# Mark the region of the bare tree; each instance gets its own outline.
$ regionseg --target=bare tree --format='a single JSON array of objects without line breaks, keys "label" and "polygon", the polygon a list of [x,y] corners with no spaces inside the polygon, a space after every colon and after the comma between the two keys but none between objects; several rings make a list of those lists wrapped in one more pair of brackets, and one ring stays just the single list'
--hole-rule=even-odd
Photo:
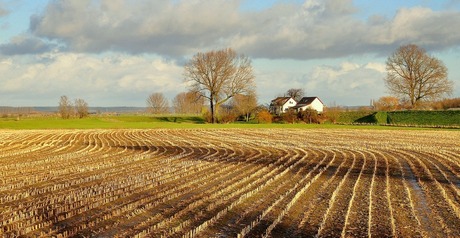
[{"label": "bare tree", "polygon": [[201,113],[203,105],[204,105],[204,98],[202,97],[198,94],[194,92],[182,92],[178,94],[177,94],[175,98],[173,100],[173,105],[175,113],[192,113],[196,114]]},{"label": "bare tree", "polygon": [[288,90],[287,89],[286,95],[290,97],[291,97],[298,102],[301,100],[305,93],[303,89],[297,88],[292,88]]},{"label": "bare tree", "polygon": [[239,94],[238,94],[233,97],[232,104],[233,108],[237,111],[239,115],[244,115],[246,121],[249,121],[250,116],[253,111],[257,108],[257,97],[254,92],[247,95]]},{"label": "bare tree", "polygon": [[58,109],[60,114],[63,119],[68,119],[72,116],[73,112],[73,106],[71,102],[68,97],[64,95],[65,96],[61,96]]},{"label": "bare tree", "polygon": [[385,96],[380,98],[379,99],[379,100],[375,102],[374,101],[374,105],[377,110],[386,111],[393,111],[399,109],[400,104],[398,98],[389,96]]},{"label": "bare tree", "polygon": [[225,50],[212,51],[204,53],[197,53],[185,66],[185,70],[184,74],[186,82],[190,83],[190,90],[209,100],[211,113],[211,122],[215,124],[216,112],[218,107],[237,94],[246,94],[254,91],[255,88],[253,71],[250,59],[243,55],[237,55],[235,51],[231,49],[223,49]]},{"label": "bare tree", "polygon": [[156,93],[152,93],[147,99],[147,105],[149,112],[153,113],[154,114],[158,114],[165,113],[169,112],[169,104],[167,100],[163,94],[158,92]]},{"label": "bare tree", "polygon": [[412,108],[416,107],[419,102],[425,100],[437,100],[445,94],[451,94],[453,90],[453,82],[447,79],[447,69],[443,62],[434,57],[428,55],[425,50],[415,45],[411,44],[402,46],[388,58],[386,63],[387,75],[385,79],[385,83],[390,92],[409,101]]},{"label": "bare tree", "polygon": [[83,118],[88,116],[89,114],[89,110],[88,103],[82,99],[76,99],[75,102],[75,111],[79,118]]}]

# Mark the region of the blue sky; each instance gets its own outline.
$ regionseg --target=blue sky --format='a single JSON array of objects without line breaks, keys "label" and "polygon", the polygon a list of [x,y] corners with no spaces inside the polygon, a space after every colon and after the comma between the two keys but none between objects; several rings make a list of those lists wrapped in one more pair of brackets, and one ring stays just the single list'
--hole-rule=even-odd
[{"label": "blue sky", "polygon": [[383,82],[386,58],[401,45],[412,43],[417,44],[445,63],[449,71],[449,79],[455,83],[454,97],[460,97],[460,35],[457,31],[460,20],[460,0],[431,1],[425,0],[390,1],[348,0],[195,0],[128,1],[94,0],[0,0],[0,106],[55,106],[61,95],[85,99],[91,106],[145,106],[145,100],[151,92],[163,92],[171,100],[177,93],[188,90],[183,81],[183,65],[194,53],[229,47],[252,58],[256,78],[257,90],[260,103],[269,103],[270,99],[282,95],[290,88],[303,88],[309,96],[319,96],[327,105],[368,105],[371,100],[387,95]]}]

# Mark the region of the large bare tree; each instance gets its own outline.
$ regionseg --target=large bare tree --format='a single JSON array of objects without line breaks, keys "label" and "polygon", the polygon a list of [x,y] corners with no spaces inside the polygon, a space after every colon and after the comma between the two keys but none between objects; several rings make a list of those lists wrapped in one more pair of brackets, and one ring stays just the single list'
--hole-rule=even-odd
[{"label": "large bare tree", "polygon": [[88,116],[89,114],[89,109],[88,104],[85,100],[81,99],[76,99],[74,105],[75,103],[75,111],[79,118],[83,118]]},{"label": "large bare tree", "polygon": [[408,100],[414,109],[420,101],[427,100],[436,100],[446,94],[451,94],[453,90],[453,82],[447,79],[447,69],[443,62],[427,54],[425,50],[413,44],[402,46],[398,49],[388,58],[386,63],[387,75],[385,79],[385,84],[391,93],[397,96]]},{"label": "large bare tree", "polygon": [[73,106],[69,98],[65,95],[60,97],[59,105],[58,110],[60,114],[63,119],[68,119],[72,116],[73,112]]},{"label": "large bare tree", "polygon": [[185,66],[185,70],[184,74],[186,82],[190,84],[191,91],[197,93],[202,97],[208,99],[210,104],[211,118],[212,123],[216,123],[216,109],[228,100],[237,94],[247,94],[253,92],[255,87],[253,70],[250,59],[243,55],[238,55],[234,50],[230,49],[211,51],[204,53],[197,53]]},{"label": "large bare tree", "polygon": [[150,113],[157,114],[165,113],[169,112],[169,104],[163,93],[155,92],[157,93],[153,93],[146,99],[148,109]]},{"label": "large bare tree", "polygon": [[199,96],[199,94],[192,92],[182,92],[178,94],[177,94],[175,98],[173,100],[173,105],[175,113],[190,113],[197,114],[201,112],[204,104],[204,98]]},{"label": "large bare tree", "polygon": [[298,102],[301,100],[305,93],[303,89],[299,88],[292,88],[288,90],[287,89],[286,95],[290,97],[291,97]]}]

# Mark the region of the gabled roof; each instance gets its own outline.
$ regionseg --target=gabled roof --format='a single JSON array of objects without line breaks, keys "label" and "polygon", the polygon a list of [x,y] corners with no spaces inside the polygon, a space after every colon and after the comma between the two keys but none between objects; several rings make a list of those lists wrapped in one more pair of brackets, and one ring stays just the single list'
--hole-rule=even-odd
[{"label": "gabled roof", "polygon": [[275,99],[271,101],[271,105],[274,106],[281,106],[285,104],[290,98],[291,100],[291,97],[279,97],[275,98]]},{"label": "gabled roof", "polygon": [[317,97],[303,97],[298,103],[298,105],[303,105],[303,106],[311,104],[315,99],[318,99],[324,106],[324,103]]}]

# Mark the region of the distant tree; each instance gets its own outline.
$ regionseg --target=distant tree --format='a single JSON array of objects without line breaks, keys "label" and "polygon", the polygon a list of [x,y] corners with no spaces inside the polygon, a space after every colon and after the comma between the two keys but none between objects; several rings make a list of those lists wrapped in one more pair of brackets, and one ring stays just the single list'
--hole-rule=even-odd
[{"label": "distant tree", "polygon": [[185,70],[184,74],[186,82],[190,84],[191,91],[199,94],[200,96],[209,100],[212,124],[216,122],[216,112],[219,107],[232,97],[238,94],[247,94],[253,92],[255,87],[254,80],[253,70],[250,59],[243,55],[238,55],[233,49],[223,49],[225,50],[211,51],[204,53],[197,53],[185,66]]},{"label": "distant tree", "polygon": [[441,102],[443,102],[443,109],[456,108],[460,108],[460,98],[453,98],[449,99],[445,99]]},{"label": "distant tree", "polygon": [[287,89],[286,95],[290,97],[291,97],[298,102],[301,100],[305,93],[303,89],[297,88],[292,88],[288,90]]},{"label": "distant tree", "polygon": [[388,58],[386,63],[387,75],[385,79],[385,83],[390,92],[399,97],[408,99],[412,108],[415,108],[420,101],[427,100],[436,100],[446,94],[451,94],[453,90],[453,82],[447,79],[447,69],[443,62],[434,57],[430,56],[421,48],[416,45],[411,44],[402,46]]},{"label": "distant tree", "polygon": [[197,114],[202,112],[202,110],[204,103],[204,98],[197,94],[198,93],[190,92],[182,92],[178,94],[177,94],[173,101],[174,112],[176,113],[180,113],[184,114],[189,113]]},{"label": "distant tree", "polygon": [[89,110],[88,103],[86,102],[82,99],[76,99],[75,102],[75,111],[78,117],[81,118],[87,117],[89,114]]},{"label": "distant tree", "polygon": [[243,115],[245,118],[245,122],[249,121],[251,114],[257,107],[257,97],[254,92],[247,95],[239,94],[238,94],[234,96],[232,102],[232,106],[236,111],[239,115]]},{"label": "distant tree", "polygon": [[73,106],[71,102],[68,97],[64,95],[65,96],[61,96],[59,104],[58,110],[61,116],[61,118],[65,119],[69,119],[72,116],[73,112]]},{"label": "distant tree", "polygon": [[167,100],[163,94],[161,93],[155,92],[157,93],[153,93],[147,98],[146,102],[147,102],[148,111],[154,114],[158,114],[165,113],[169,112],[169,104]]},{"label": "distant tree", "polygon": [[379,100],[373,103],[376,110],[383,111],[393,111],[399,109],[400,106],[399,99],[395,97],[388,96],[384,96],[384,97],[379,98]]},{"label": "distant tree", "polygon": [[432,108],[436,110],[440,110],[444,109],[444,110],[452,108],[460,108],[460,98],[451,98],[449,99],[445,99],[432,103]]}]

